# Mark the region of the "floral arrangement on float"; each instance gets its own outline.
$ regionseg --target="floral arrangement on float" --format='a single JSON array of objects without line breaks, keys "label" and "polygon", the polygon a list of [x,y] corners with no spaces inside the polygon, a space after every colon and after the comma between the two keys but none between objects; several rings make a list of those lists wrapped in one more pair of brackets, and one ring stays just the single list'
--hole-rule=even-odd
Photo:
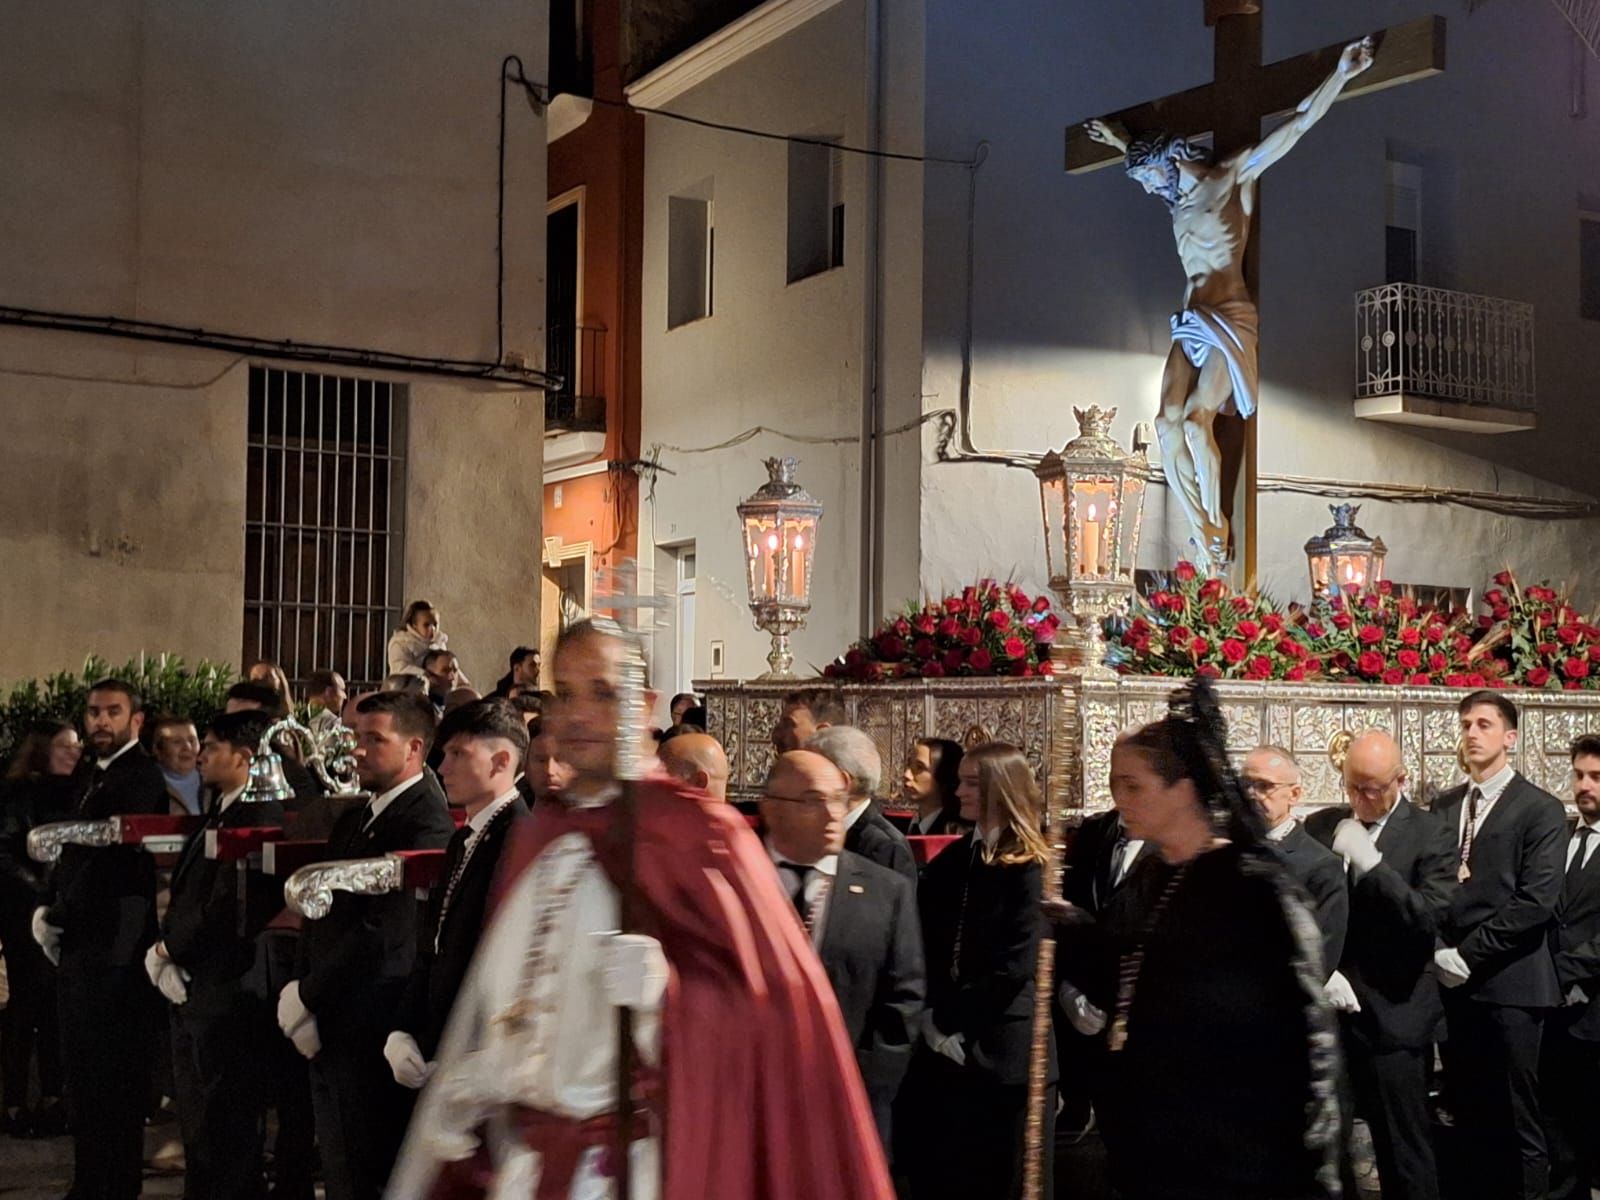
[{"label": "floral arrangement on float", "polygon": [[1321,681],[1474,688],[1600,689],[1600,627],[1585,618],[1548,583],[1523,588],[1509,570],[1497,574],[1482,601],[1490,610],[1480,617],[1422,602],[1384,580],[1367,589],[1349,584],[1307,608],[1293,602],[1283,607],[1262,592],[1235,594],[1223,579],[1202,576],[1192,564],[1181,561],[1163,586],[1136,600],[1131,612],[1106,618],[1107,663],[1123,674],[1257,680]]},{"label": "floral arrangement on float", "polygon": [[984,579],[942,598],[908,606],[901,614],[885,621],[871,636],[860,640],[821,671],[828,678],[869,682],[900,679],[989,676],[1032,677],[1054,673],[1049,651],[1061,622],[1048,595],[1031,595],[1014,583]]}]

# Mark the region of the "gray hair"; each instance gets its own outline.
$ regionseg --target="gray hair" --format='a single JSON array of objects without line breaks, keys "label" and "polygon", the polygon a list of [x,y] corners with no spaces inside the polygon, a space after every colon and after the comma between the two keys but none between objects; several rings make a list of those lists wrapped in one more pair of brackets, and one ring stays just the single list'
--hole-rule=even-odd
[{"label": "gray hair", "polygon": [[819,730],[803,747],[828,759],[840,770],[850,776],[852,795],[872,797],[878,793],[883,773],[882,758],[873,740],[859,728],[843,725],[832,725]]}]

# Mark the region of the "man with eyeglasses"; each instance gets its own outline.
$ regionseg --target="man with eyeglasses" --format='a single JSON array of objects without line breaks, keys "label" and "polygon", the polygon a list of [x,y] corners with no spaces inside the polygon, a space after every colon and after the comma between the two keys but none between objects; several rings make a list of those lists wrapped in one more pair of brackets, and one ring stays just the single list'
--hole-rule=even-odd
[{"label": "man with eyeglasses", "polygon": [[[1406,795],[1407,779],[1398,744],[1388,733],[1370,729],[1351,741],[1342,769],[1347,803],[1323,810],[1306,820],[1307,831],[1338,854],[1349,874],[1350,923],[1338,972],[1350,994],[1341,1014],[1341,1033],[1355,1112],[1369,1123],[1384,1200],[1437,1200],[1439,1193],[1426,1075],[1443,1006],[1432,966],[1436,933],[1455,889],[1455,842],[1447,824],[1411,803]],[[1347,1195],[1357,1194],[1350,1166],[1347,1113],[1345,1150],[1341,1161]]]},{"label": "man with eyeglasses", "polygon": [[1303,796],[1299,767],[1290,752],[1280,747],[1268,745],[1258,747],[1245,757],[1240,781],[1263,815],[1269,843],[1277,850],[1292,877],[1304,887],[1314,902],[1314,914],[1322,939],[1325,979],[1335,974],[1344,946],[1349,909],[1346,883],[1340,859],[1309,835],[1293,813]]}]

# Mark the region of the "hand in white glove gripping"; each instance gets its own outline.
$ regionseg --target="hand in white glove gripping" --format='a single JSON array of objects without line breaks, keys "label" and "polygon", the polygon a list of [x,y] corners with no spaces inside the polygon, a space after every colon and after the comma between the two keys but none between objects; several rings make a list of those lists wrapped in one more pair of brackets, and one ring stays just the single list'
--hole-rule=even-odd
[{"label": "hand in white glove gripping", "polygon": [[653,1011],[659,1008],[668,979],[668,965],[659,942],[650,936],[634,934],[602,934],[606,940],[601,958],[604,985],[609,1002],[616,1007],[625,1007],[639,1011]]},{"label": "hand in white glove gripping", "polygon": [[923,1037],[927,1045],[936,1052],[948,1058],[959,1066],[964,1065],[966,1060],[963,1035],[959,1033],[947,1035],[938,1029],[931,1017],[931,1013],[927,1013],[924,1020]]},{"label": "hand in white glove gripping", "polygon": [[48,921],[48,907],[40,906],[33,911],[31,929],[33,938],[53,965],[59,965],[60,959],[59,943],[62,930]]},{"label": "hand in white glove gripping", "polygon": [[1467,982],[1472,974],[1470,968],[1458,950],[1451,947],[1441,947],[1435,951],[1434,960],[1436,972],[1442,986],[1449,987],[1459,986]]},{"label": "hand in white glove gripping", "polygon": [[416,1041],[409,1033],[397,1030],[389,1034],[383,1049],[384,1056],[390,1067],[395,1082],[401,1086],[415,1090],[424,1086],[434,1072],[435,1064],[425,1060]]},{"label": "hand in white glove gripping", "polygon": [[1327,981],[1324,989],[1325,999],[1335,1011],[1346,1013],[1357,1013],[1361,1011],[1359,1001],[1346,977],[1336,969]]},{"label": "hand in white glove gripping", "polygon": [[300,996],[299,980],[287,983],[280,993],[277,1009],[277,1018],[280,1028],[302,1056],[308,1059],[314,1058],[321,1048],[316,1018],[305,1006]]},{"label": "hand in white glove gripping", "polygon": [[1370,833],[1358,820],[1348,817],[1337,824],[1332,841],[1332,849],[1346,860],[1354,874],[1360,876],[1376,867],[1382,860],[1382,854],[1377,848]]},{"label": "hand in white glove gripping", "polygon": [[148,948],[144,962],[146,972],[152,983],[168,1001],[176,1005],[187,1003],[187,983],[191,977],[188,972],[175,963],[163,953],[163,943],[157,942]]},{"label": "hand in white glove gripping", "polygon": [[1574,984],[1569,989],[1564,999],[1564,1005],[1568,1006],[1579,1005],[1587,1005],[1591,999],[1580,985]]},{"label": "hand in white glove gripping", "polygon": [[1063,982],[1059,989],[1059,998],[1066,1016],[1075,1031],[1084,1036],[1092,1037],[1102,1033],[1106,1024],[1106,1014],[1090,1002],[1082,992],[1071,984]]}]

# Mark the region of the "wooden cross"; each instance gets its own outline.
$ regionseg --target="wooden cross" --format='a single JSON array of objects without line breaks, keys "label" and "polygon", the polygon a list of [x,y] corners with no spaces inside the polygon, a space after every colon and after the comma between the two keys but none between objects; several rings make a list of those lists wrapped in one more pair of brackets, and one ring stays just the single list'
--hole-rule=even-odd
[{"label": "wooden cross", "polygon": [[[1214,82],[1119,111],[1100,119],[1138,135],[1159,130],[1185,137],[1213,134],[1213,153],[1218,159],[1260,141],[1262,121],[1289,113],[1331,73],[1349,39],[1285,60],[1263,65],[1260,3],[1249,0],[1206,0],[1206,22],[1214,28]],[[1338,99],[1342,101],[1437,74],[1445,68],[1445,22],[1441,16],[1426,16],[1373,34],[1377,49],[1372,67],[1346,84]],[[1252,583],[1256,569],[1257,422],[1219,415],[1214,429],[1224,460],[1222,491],[1225,509],[1234,527],[1235,556],[1242,557],[1244,582]],[[1081,173],[1124,162],[1119,151],[1090,139],[1081,121],[1066,130],[1066,170]],[[1259,187],[1244,268],[1246,284],[1259,303],[1256,230],[1260,223]],[[1239,537],[1239,492],[1243,493],[1243,538]]]}]

